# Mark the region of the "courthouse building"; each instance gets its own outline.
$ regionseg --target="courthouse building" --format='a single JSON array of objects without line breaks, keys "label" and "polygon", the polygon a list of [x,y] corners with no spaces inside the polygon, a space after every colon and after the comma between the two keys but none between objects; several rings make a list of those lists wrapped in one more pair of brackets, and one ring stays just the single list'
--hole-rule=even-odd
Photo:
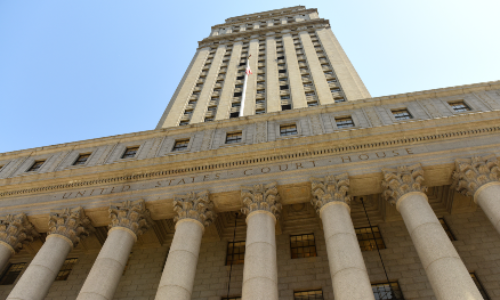
[{"label": "courthouse building", "polygon": [[[461,300],[500,299],[500,169],[497,157],[500,153],[500,81],[482,83],[372,98],[330,29],[329,21],[320,17],[317,10],[298,6],[229,18],[222,24],[213,26],[210,35],[202,40],[156,129],[152,130],[0,154],[0,299],[19,300],[109,300],[113,299],[202,300],[266,300],[318,299],[333,300],[414,299]],[[253,74],[246,76],[247,64]]]}]

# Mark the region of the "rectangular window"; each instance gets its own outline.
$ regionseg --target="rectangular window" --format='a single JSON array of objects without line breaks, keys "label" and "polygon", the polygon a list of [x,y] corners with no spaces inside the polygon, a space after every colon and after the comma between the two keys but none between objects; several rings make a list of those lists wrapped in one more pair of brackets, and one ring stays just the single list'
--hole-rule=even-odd
[{"label": "rectangular window", "polygon": [[286,100],[290,99],[290,96],[281,96],[280,99],[282,100]]},{"label": "rectangular window", "polygon": [[387,299],[400,300],[404,300],[403,295],[399,286],[397,282],[391,282],[393,283],[372,284],[372,290],[376,300],[383,300]]},{"label": "rectangular window", "polygon": [[240,107],[241,105],[241,103],[239,102],[235,102],[237,103],[232,103],[232,107]]},{"label": "rectangular window", "polygon": [[193,112],[192,110],[185,110],[184,114],[190,115],[194,113]]},{"label": "rectangular window", "polygon": [[264,104],[265,102],[265,100],[259,99],[261,100],[257,100],[256,103],[257,104]]},{"label": "rectangular window", "polygon": [[285,104],[287,105],[283,105],[281,106],[282,110],[282,111],[291,110],[292,108],[291,104]]},{"label": "rectangular window", "polygon": [[35,161],[33,164],[27,171],[28,172],[38,171],[44,163],[46,161]]},{"label": "rectangular window", "polygon": [[238,118],[239,116],[239,112],[234,112],[230,113],[230,118]]},{"label": "rectangular window", "polygon": [[139,149],[138,145],[133,147],[127,147],[121,158],[123,159],[126,158],[130,158],[135,157]]},{"label": "rectangular window", "polygon": [[187,150],[189,142],[189,139],[184,139],[182,140],[176,140],[172,150],[172,152],[176,152],[183,151]]},{"label": "rectangular window", "polygon": [[356,235],[362,252],[363,251],[372,251],[377,250],[377,245],[379,249],[385,249],[386,247],[384,242],[381,236],[378,226],[372,226],[374,227],[355,228]]},{"label": "rectangular window", "polygon": [[239,132],[227,133],[226,138],[226,144],[231,144],[240,143],[242,140],[242,133],[240,130]]},{"label": "rectangular window", "polygon": [[279,60],[284,59],[286,58],[284,56],[280,56],[276,58]]},{"label": "rectangular window", "polygon": [[4,274],[0,280],[0,285],[9,285],[14,284],[16,280],[24,269],[26,264],[27,263],[14,263],[16,264],[11,264]]},{"label": "rectangular window", "polygon": [[294,292],[294,300],[321,300],[325,299],[323,297],[322,290],[312,290],[310,291]]},{"label": "rectangular window", "polygon": [[309,102],[308,105],[310,107],[314,106],[318,106],[318,103],[316,102]]},{"label": "rectangular window", "polygon": [[265,90],[257,90],[257,94],[265,94]]},{"label": "rectangular window", "polygon": [[351,117],[344,117],[346,118],[341,118],[337,119],[336,117],[336,122],[337,128],[341,129],[344,128],[348,128],[353,127],[355,126],[353,121]]},{"label": "rectangular window", "polygon": [[315,96],[315,93],[313,92],[308,92],[307,91],[306,96]]},{"label": "rectangular window", "polygon": [[331,71],[326,71],[328,72],[324,72],[324,74],[329,75],[333,75],[333,72]]},{"label": "rectangular window", "polygon": [[243,85],[235,85],[235,88],[239,89],[237,88],[243,88]]},{"label": "rectangular window", "polygon": [[265,113],[265,109],[263,110],[258,110],[254,113],[257,115],[258,114],[264,114]]},{"label": "rectangular window", "polygon": [[91,154],[80,154],[76,160],[73,164],[74,165],[81,165],[85,164],[88,160]]},{"label": "rectangular window", "polygon": [[277,72],[281,73],[286,73],[286,69],[282,69]]},{"label": "rectangular window", "polygon": [[338,81],[335,79],[330,80],[326,81],[329,83],[334,83]]},{"label": "rectangular window", "polygon": [[241,97],[242,96],[242,92],[237,92],[236,94],[235,92],[233,96],[236,97]]},{"label": "rectangular window", "polygon": [[449,104],[453,109],[456,112],[466,112],[472,110],[462,101],[458,102],[449,103]]},{"label": "rectangular window", "polygon": [[289,86],[287,85],[281,85],[280,88],[280,90],[285,90],[289,89]]},{"label": "rectangular window", "polygon": [[244,80],[244,76],[239,76],[235,79],[238,80]]},{"label": "rectangular window", "polygon": [[[291,258],[293,259],[297,258],[316,257],[317,255],[316,251],[314,234],[307,234],[303,235],[298,235],[290,236]],[[296,133],[296,127],[295,129],[295,135]]]},{"label": "rectangular window", "polygon": [[346,101],[345,98],[335,98],[334,101],[336,103],[341,103]]},{"label": "rectangular window", "polygon": [[412,116],[407,109],[400,109],[402,110],[398,110],[392,111],[392,112],[396,120],[405,120],[414,118]]},{"label": "rectangular window", "polygon": [[211,117],[206,117],[204,120],[204,122],[210,122],[215,120]]},{"label": "rectangular window", "polygon": [[470,273],[470,275],[477,287],[484,299],[485,300],[490,300],[490,298],[486,291],[480,282],[475,274],[476,273]]},{"label": "rectangular window", "polygon": [[227,265],[242,264],[244,263],[245,249],[245,243],[244,241],[242,242],[229,242],[227,247],[226,264]]},{"label": "rectangular window", "polygon": [[189,121],[181,121],[179,125],[180,126],[185,126],[189,125]]},{"label": "rectangular window", "polygon": [[280,78],[279,81],[286,82],[287,80],[287,78]]},{"label": "rectangular window", "polygon": [[56,277],[55,281],[63,281],[67,280],[67,279],[70,274],[72,270],[74,265],[78,262],[78,259],[74,258],[72,259],[66,259],[64,263]]},{"label": "rectangular window", "polygon": [[451,231],[449,227],[444,219],[445,218],[439,218],[439,222],[440,222],[443,228],[450,239],[451,241],[455,241],[456,239]]},{"label": "rectangular window", "polygon": [[334,92],[340,92],[340,88],[335,88],[331,89],[332,94]]}]

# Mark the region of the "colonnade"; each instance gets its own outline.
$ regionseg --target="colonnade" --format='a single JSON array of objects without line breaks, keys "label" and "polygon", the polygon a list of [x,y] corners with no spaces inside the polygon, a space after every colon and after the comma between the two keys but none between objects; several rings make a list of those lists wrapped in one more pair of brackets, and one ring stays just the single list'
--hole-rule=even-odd
[{"label": "colonnade", "polygon": [[[420,164],[383,170],[383,195],[401,214],[437,299],[442,300],[476,300],[483,299],[465,266],[429,204],[425,193],[424,172]],[[311,178],[312,203],[322,221],[335,300],[374,299],[368,274],[366,269],[350,215],[350,202],[348,173],[320,178]],[[242,210],[246,215],[247,231],[242,300],[279,300],[275,232],[275,223],[281,212],[280,197],[276,182],[241,188]],[[168,299],[187,300],[191,298],[203,232],[217,217],[208,191],[176,196],[173,203],[176,216],[176,230],[155,299],[160,300]],[[151,227],[152,221],[142,199],[134,202],[127,201],[110,207],[109,211],[111,220],[108,236],[78,296],[77,300],[92,299],[112,299],[131,250],[138,236]],[[11,300],[43,300],[71,249],[79,243],[81,237],[87,236],[92,227],[82,207],[50,212],[49,231],[46,241],[7,298]],[[473,196],[476,203],[481,206],[496,229],[500,231],[500,205],[496,195],[500,193],[499,163],[494,156],[457,160],[452,184],[457,191]],[[37,234],[24,214],[6,216],[0,220],[0,268],[4,268],[11,256]]]}]

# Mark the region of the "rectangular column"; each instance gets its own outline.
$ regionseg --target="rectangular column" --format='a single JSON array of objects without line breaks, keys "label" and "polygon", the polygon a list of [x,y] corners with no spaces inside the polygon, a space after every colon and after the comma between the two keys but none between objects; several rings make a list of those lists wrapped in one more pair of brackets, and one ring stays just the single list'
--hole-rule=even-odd
[{"label": "rectangular column", "polygon": [[291,95],[291,99],[293,104],[293,108],[300,108],[307,107],[307,102],[299,66],[294,43],[291,35],[292,34],[288,33],[283,35],[283,40],[285,55],[285,59],[286,63]]},{"label": "rectangular column", "polygon": [[219,103],[216,115],[215,120],[223,120],[228,119],[231,108],[234,90],[235,89],[236,73],[240,60],[242,49],[242,41],[234,42],[231,56],[227,70],[221,94],[219,98]]},{"label": "rectangular column", "polygon": [[212,95],[213,91],[224,55],[226,51],[226,45],[220,45],[217,50],[212,61],[209,71],[204,83],[194,111],[190,122],[191,124],[196,123],[203,122],[206,111],[207,113],[208,104]]},{"label": "rectangular column", "polygon": [[276,42],[273,31],[266,39],[266,101],[267,107],[266,112],[274,112],[281,111],[280,89],[279,84],[278,71],[276,49]]},{"label": "rectangular column", "polygon": [[246,116],[255,114],[256,98],[257,79],[258,73],[258,63],[259,43],[258,39],[252,39],[249,44],[249,55],[251,55],[250,62],[250,67],[253,74],[248,76],[247,86],[245,98],[245,105],[243,115]]},{"label": "rectangular column", "polygon": [[319,101],[321,105],[330,104],[335,103],[332,95],[320,62],[318,58],[313,44],[308,32],[306,31],[301,31],[299,34],[302,44],[303,48],[314,83]]}]

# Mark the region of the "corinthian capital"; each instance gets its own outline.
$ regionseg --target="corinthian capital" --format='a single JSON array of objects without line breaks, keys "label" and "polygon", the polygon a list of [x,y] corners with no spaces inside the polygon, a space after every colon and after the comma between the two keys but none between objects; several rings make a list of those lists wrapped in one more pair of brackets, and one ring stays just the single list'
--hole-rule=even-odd
[{"label": "corinthian capital", "polygon": [[80,238],[87,237],[89,234],[89,229],[91,232],[94,228],[92,227],[90,219],[85,215],[83,208],[77,207],[72,209],[68,208],[61,210],[54,211],[50,212],[49,227],[48,235],[57,234],[65,237],[69,239],[73,244],[74,247],[80,242]]},{"label": "corinthian capital", "polygon": [[145,205],[145,201],[141,199],[136,201],[126,201],[115,205],[111,205],[109,211],[111,220],[110,228],[120,227],[129,229],[137,236],[142,235],[153,223],[153,222],[150,216],[150,212],[146,209]]},{"label": "corinthian capital", "polygon": [[452,186],[459,192],[466,195],[473,196],[480,187],[488,183],[498,181],[500,172],[499,163],[495,155],[481,157],[475,156],[469,159],[457,159],[455,162],[455,170],[452,175],[453,182]]},{"label": "corinthian capital", "polygon": [[280,202],[280,196],[278,191],[276,182],[271,183],[266,185],[261,184],[248,187],[242,187],[241,190],[243,205],[242,211],[247,215],[252,212],[261,210],[271,212],[278,219],[281,212],[282,206]]},{"label": "corinthian capital", "polygon": [[23,245],[32,242],[34,237],[38,236],[38,234],[31,223],[29,221],[24,213],[13,215],[7,215],[1,218],[0,219],[0,241],[10,246],[12,252],[18,251],[22,249]]},{"label": "corinthian capital", "polygon": [[384,189],[383,195],[389,203],[396,204],[400,197],[411,192],[420,192],[424,193],[427,191],[427,187],[421,185],[424,180],[424,172],[419,163],[411,166],[401,166],[394,169],[382,169],[384,177],[382,184]]},{"label": "corinthian capital", "polygon": [[215,219],[216,215],[214,211],[214,206],[213,202],[209,198],[209,191],[203,191],[198,193],[192,192],[188,194],[182,195],[176,195],[173,202],[174,210],[178,215],[174,218],[174,222],[184,219],[193,219],[198,221],[205,226],[209,226]]},{"label": "corinthian capital", "polygon": [[350,196],[347,194],[349,190],[349,184],[348,173],[338,175],[334,176],[327,176],[323,178],[316,178],[312,177],[310,180],[311,182],[312,192],[313,198],[311,198],[311,202],[315,208],[318,214],[319,214],[322,207],[326,204],[333,202],[342,202],[350,205],[351,200]]}]

